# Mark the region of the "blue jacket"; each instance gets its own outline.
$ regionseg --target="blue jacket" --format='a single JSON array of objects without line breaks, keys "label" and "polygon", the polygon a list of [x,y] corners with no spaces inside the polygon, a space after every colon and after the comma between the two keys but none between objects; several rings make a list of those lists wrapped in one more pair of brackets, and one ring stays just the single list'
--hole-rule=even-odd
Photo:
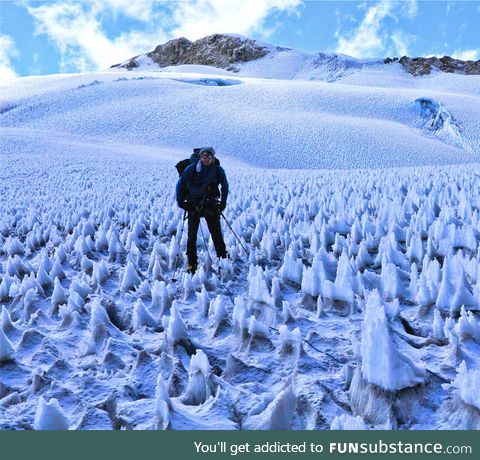
[{"label": "blue jacket", "polygon": [[205,167],[201,162],[199,167],[201,171],[197,171],[197,166],[199,162],[195,162],[190,165],[184,170],[177,183],[176,188],[176,198],[179,205],[186,200],[197,202],[201,201],[207,195],[207,189],[210,184],[214,186],[218,193],[218,185],[221,185],[221,190],[220,201],[223,206],[226,206],[229,188],[228,183],[224,169],[213,162],[209,167]]}]

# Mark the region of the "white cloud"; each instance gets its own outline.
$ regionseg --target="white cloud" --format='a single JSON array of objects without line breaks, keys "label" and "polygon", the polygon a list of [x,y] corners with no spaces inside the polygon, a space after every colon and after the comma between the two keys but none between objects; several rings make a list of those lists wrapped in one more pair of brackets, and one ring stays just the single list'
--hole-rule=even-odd
[{"label": "white cloud", "polygon": [[355,31],[347,36],[339,36],[337,47],[336,51],[349,55],[357,57],[365,57],[378,56],[383,53],[385,47],[384,38],[381,34],[382,22],[387,17],[392,15],[393,3],[387,0],[369,7],[361,23]]},{"label": "white cloud", "polygon": [[407,34],[399,30],[395,30],[391,35],[391,39],[393,43],[396,54],[400,56],[408,55],[408,51],[409,47],[414,41],[415,37],[410,34]]},{"label": "white cloud", "polygon": [[472,60],[472,61],[480,59],[480,49],[472,49],[470,50],[457,50],[452,53],[452,57],[462,60]]},{"label": "white cloud", "polygon": [[47,35],[60,51],[62,58],[60,65],[62,71],[83,71],[103,69],[114,63],[122,61],[149,48],[157,41],[166,37],[160,32],[153,32],[148,31],[123,33],[113,39],[109,39],[102,28],[101,13],[105,11],[101,4],[93,2],[85,8],[80,3],[72,3],[63,2],[43,4],[37,7],[27,6],[28,11],[37,22],[37,33]]},{"label": "white cloud", "polygon": [[409,0],[406,2],[405,9],[406,13],[408,17],[412,18],[416,16],[418,11],[418,9],[417,0]]},{"label": "white cloud", "polygon": [[369,6],[359,26],[343,35],[338,30],[336,34],[338,38],[336,51],[356,57],[382,57],[386,55],[408,54],[408,47],[414,40],[414,36],[404,32],[398,28],[387,30],[385,21],[388,17],[398,23],[400,15],[412,19],[417,13],[417,1],[411,0],[399,4],[391,0],[383,0],[378,3]]},{"label": "white cloud", "polygon": [[159,1],[151,0],[95,0],[88,0],[92,5],[95,10],[99,12],[106,11],[115,15],[121,14],[127,17],[133,18],[145,22],[149,22],[154,16],[154,9],[155,5]]},{"label": "white cloud", "polygon": [[4,83],[18,76],[12,66],[11,59],[18,56],[14,41],[10,36],[6,35],[0,35],[0,83]]},{"label": "white cloud", "polygon": [[[83,2],[53,2],[40,5],[24,4],[28,11],[36,22],[36,33],[47,35],[60,51],[62,58],[60,71],[84,71],[104,69],[110,65],[151,50],[157,45],[169,39],[184,36],[192,40],[215,33],[227,32],[247,35],[256,32],[265,36],[273,30],[266,27],[266,19],[279,11],[293,12],[302,0],[232,0],[227,2],[223,0],[196,0],[172,2],[167,1],[161,2],[150,0],[141,1],[123,0],[87,0]],[[103,19],[122,15],[146,23],[142,28],[118,34],[112,38],[112,32],[107,33],[104,29]]]},{"label": "white cloud", "polygon": [[235,33],[246,35],[257,32],[267,36],[274,31],[265,27],[265,20],[273,13],[281,11],[293,12],[302,3],[298,0],[231,0],[227,2],[223,0],[196,0],[192,1],[180,1],[176,7],[173,15],[173,19],[176,26],[172,32],[172,36],[184,36],[193,40],[215,33]]}]

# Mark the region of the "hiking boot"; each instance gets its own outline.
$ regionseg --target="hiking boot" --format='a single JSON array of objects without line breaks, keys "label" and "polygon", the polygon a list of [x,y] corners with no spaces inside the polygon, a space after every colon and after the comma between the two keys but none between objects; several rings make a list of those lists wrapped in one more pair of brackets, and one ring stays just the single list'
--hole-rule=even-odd
[{"label": "hiking boot", "polygon": [[196,272],[197,268],[197,264],[191,264],[189,263],[187,267],[187,272],[193,275]]}]

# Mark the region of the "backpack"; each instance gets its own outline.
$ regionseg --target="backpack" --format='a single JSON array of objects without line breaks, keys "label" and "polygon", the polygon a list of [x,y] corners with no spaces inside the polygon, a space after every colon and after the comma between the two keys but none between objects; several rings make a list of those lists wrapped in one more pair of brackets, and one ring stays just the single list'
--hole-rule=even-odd
[{"label": "backpack", "polygon": [[[200,153],[201,148],[193,148],[193,153],[190,157],[180,161],[175,166],[179,175],[180,176],[181,176],[183,172],[188,166],[196,161],[200,158],[199,151]],[[214,155],[214,163],[216,166],[220,166],[220,161]]]}]

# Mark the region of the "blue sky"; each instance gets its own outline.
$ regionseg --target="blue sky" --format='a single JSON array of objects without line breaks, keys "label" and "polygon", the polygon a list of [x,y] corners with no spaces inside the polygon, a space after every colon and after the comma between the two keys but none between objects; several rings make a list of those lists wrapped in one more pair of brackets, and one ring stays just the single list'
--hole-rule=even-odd
[{"label": "blue sky", "polygon": [[464,59],[480,59],[480,1],[427,1],[413,0],[347,1],[255,0],[200,0],[166,1],[144,0],[18,1],[0,0],[0,81],[16,76],[101,70],[135,55],[152,50],[156,45],[183,35],[192,40],[215,33],[235,33],[281,45],[315,51],[341,52],[357,57],[448,55]]}]

